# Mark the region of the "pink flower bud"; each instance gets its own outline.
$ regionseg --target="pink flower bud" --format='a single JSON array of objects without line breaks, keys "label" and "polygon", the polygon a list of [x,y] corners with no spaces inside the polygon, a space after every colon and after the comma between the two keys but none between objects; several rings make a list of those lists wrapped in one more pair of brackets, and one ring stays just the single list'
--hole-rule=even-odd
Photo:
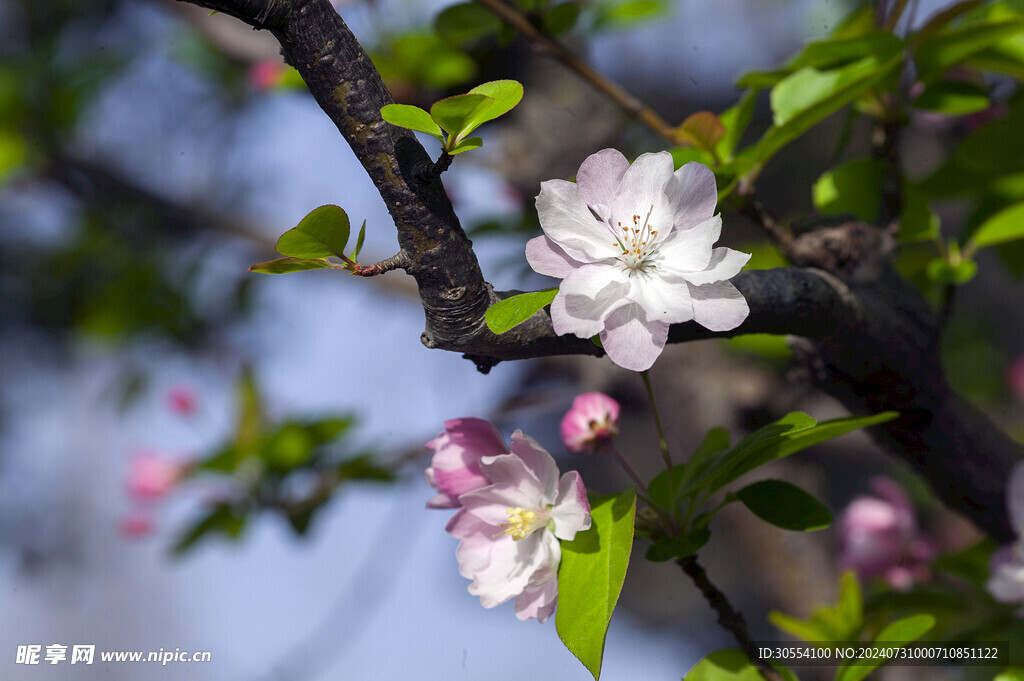
[{"label": "pink flower bud", "polygon": [[502,436],[489,421],[475,418],[466,418],[445,421],[445,431],[425,445],[434,452],[430,466],[425,473],[426,481],[440,493],[427,503],[428,508],[456,508],[460,506],[458,497],[467,492],[489,485],[490,481],[480,472],[480,461],[482,457],[506,454],[508,450]]},{"label": "pink flower bud", "polygon": [[149,514],[141,511],[134,511],[121,518],[118,525],[118,529],[121,536],[127,539],[139,539],[149,535],[154,531],[154,524]]},{"label": "pink flower bud", "polygon": [[195,412],[197,400],[195,392],[187,386],[180,385],[171,388],[167,393],[166,397],[168,406],[171,411],[183,416],[188,416]]},{"label": "pink flower bud", "polygon": [[254,64],[248,70],[247,77],[250,84],[257,91],[264,92],[272,90],[280,86],[283,81],[285,70],[285,66],[279,60],[273,59],[265,59]]},{"label": "pink flower bud", "polygon": [[145,451],[134,456],[129,465],[129,470],[125,481],[127,492],[131,497],[140,500],[150,501],[159,499],[167,495],[187,472],[188,466],[181,463],[169,460],[151,452]]},{"label": "pink flower bud", "polygon": [[596,452],[618,434],[618,422],[620,407],[615,400],[601,393],[593,392],[579,395],[575,399],[572,406],[561,421],[561,437],[566,448],[572,452]]},{"label": "pink flower bud", "polygon": [[884,477],[875,477],[870,484],[878,497],[864,496],[854,499],[843,513],[839,523],[840,554],[838,561],[840,569],[853,569],[862,580],[878,577],[884,578],[893,588],[902,589],[908,588],[916,581],[923,581],[929,578],[927,564],[934,555],[934,547],[920,536],[911,502],[905,492],[896,482]]}]

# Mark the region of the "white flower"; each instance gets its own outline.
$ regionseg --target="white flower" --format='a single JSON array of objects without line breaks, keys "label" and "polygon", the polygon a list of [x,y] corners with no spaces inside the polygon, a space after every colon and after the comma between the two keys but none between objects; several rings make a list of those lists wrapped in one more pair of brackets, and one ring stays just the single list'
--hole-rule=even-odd
[{"label": "white flower", "polygon": [[557,574],[561,556],[559,540],[572,540],[578,532],[590,528],[590,507],[580,475],[572,470],[561,477],[552,456],[532,438],[517,430],[512,436],[509,454],[482,457],[479,469],[493,484],[459,495],[458,500],[462,507],[448,523],[446,530],[461,541],[457,553],[461,575],[473,580],[468,592],[479,597],[483,607],[491,608],[514,598],[517,617],[522,620],[535,619],[544,622],[555,610],[557,595]]},{"label": "white flower", "polygon": [[988,591],[996,600],[1006,603],[1024,603],[1024,462],[1017,464],[1011,474],[1007,487],[1007,507],[1011,525],[1018,536],[1017,541],[998,550],[992,555],[989,566],[990,578],[986,585]]},{"label": "white flower", "polygon": [[706,166],[691,162],[674,172],[672,158],[668,151],[642,155],[631,165],[617,150],[607,149],[588,157],[577,172],[577,183],[554,179],[543,183],[536,204],[544,235],[530,240],[525,251],[531,267],[539,273],[563,279],[550,310],[555,332],[588,338],[598,334],[607,353],[616,364],[635,371],[648,370],[664,348],[670,324],[693,320],[714,332],[733,329],[743,322],[749,311],[743,296],[728,280],[739,272],[750,256],[727,248],[712,248],[721,232],[721,217],[713,214],[718,199],[714,177]]}]

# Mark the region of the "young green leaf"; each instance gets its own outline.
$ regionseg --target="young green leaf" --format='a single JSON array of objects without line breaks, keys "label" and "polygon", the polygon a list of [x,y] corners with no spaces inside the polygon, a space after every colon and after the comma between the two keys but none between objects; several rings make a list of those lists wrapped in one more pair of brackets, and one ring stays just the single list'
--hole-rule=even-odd
[{"label": "young green leaf", "polygon": [[449,155],[454,155],[482,147],[482,139],[478,137],[468,137],[459,142],[453,149],[449,150]]},{"label": "young green leaf", "polygon": [[713,153],[717,144],[722,138],[726,131],[724,124],[715,114],[709,111],[699,111],[687,117],[676,130],[676,134],[683,144],[689,144],[707,152]]},{"label": "young green leaf", "polygon": [[450,151],[469,130],[469,126],[477,117],[494,104],[494,99],[480,94],[464,94],[443,99],[433,104],[430,111],[431,118],[448,134],[447,147]]},{"label": "young green leaf", "polygon": [[357,242],[352,254],[351,259],[353,262],[357,262],[358,257],[361,252],[364,242],[365,236],[366,222],[364,219],[357,236]]},{"label": "young green leaf", "polygon": [[381,108],[381,117],[387,122],[397,126],[426,133],[434,136],[443,141],[442,130],[427,111],[413,105],[397,104],[389,104]]},{"label": "young green leaf", "polygon": [[495,119],[511,110],[522,100],[524,92],[523,87],[520,83],[514,80],[498,80],[481,84],[471,89],[470,94],[485,96],[493,100],[493,104],[477,113],[472,119],[469,126],[465,131],[466,134],[473,131],[481,124]]},{"label": "young green leaf", "polygon": [[303,259],[314,259],[334,256],[344,259],[344,252],[349,236],[350,228],[349,219],[345,211],[336,205],[325,205],[314,209],[294,228],[284,233],[277,242],[277,250],[283,255]]},{"label": "young green leaf", "polygon": [[557,287],[539,291],[511,296],[492,305],[485,313],[485,320],[488,327],[493,333],[500,334],[504,333],[530,318],[537,312],[551,303],[557,293]]},{"label": "young green leaf", "polygon": [[775,611],[769,613],[769,621],[780,630],[812,643],[825,643],[855,640],[863,625],[863,601],[859,583],[854,572],[844,572],[840,579],[839,592],[839,601],[837,605],[817,609],[809,620],[803,620]]},{"label": "young green leaf", "polygon": [[[884,627],[874,639],[883,648],[900,648],[907,643],[915,641],[935,626],[935,619],[932,615],[920,614],[898,620]],[[883,654],[876,657],[872,656],[855,660],[856,664],[850,664],[838,668],[835,681],[861,681],[886,661],[887,657]]]},{"label": "young green leaf", "polygon": [[607,630],[622,587],[632,548],[636,500],[635,491],[631,488],[624,492],[608,496],[594,502],[591,509],[592,525],[589,530],[579,533],[573,541],[561,543],[562,557],[558,575],[559,599],[556,615],[556,628],[559,636],[569,651],[581,661],[597,680],[600,674]]},{"label": "young green leaf", "polygon": [[750,661],[746,654],[738,649],[720,649],[711,653],[698,662],[686,675],[682,681],[764,681],[762,674]]},{"label": "young green leaf", "polygon": [[321,259],[310,259],[286,257],[255,264],[249,267],[248,272],[268,274],[283,274],[316,269],[333,269],[333,266],[325,260]]},{"label": "young green leaf", "polygon": [[832,516],[828,509],[807,492],[792,484],[781,480],[763,480],[740,489],[735,494],[748,509],[764,521],[781,528],[796,531],[812,531],[826,528],[832,523]]},{"label": "young green leaf", "polygon": [[929,280],[938,285],[962,285],[967,283],[975,276],[978,267],[976,261],[965,259],[953,264],[943,258],[935,258],[929,262],[926,268],[926,274]]},{"label": "young green leaf", "polygon": [[975,248],[993,245],[1024,238],[1024,201],[1013,205],[997,213],[980,225],[971,238],[971,242]]}]

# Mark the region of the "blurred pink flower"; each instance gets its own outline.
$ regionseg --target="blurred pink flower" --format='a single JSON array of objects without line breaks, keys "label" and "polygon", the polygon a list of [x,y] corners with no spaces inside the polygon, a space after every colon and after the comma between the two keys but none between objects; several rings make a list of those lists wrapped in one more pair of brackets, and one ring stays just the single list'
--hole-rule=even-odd
[{"label": "blurred pink flower", "polygon": [[135,455],[131,460],[125,482],[127,491],[130,496],[138,500],[149,501],[160,499],[168,494],[188,471],[189,465],[171,460],[149,451],[144,451]]},{"label": "blurred pink flower", "polygon": [[178,385],[169,389],[166,396],[168,407],[174,412],[183,416],[188,416],[195,412],[197,400],[195,391],[188,386]]},{"label": "blurred pink flower", "polygon": [[150,535],[154,529],[154,522],[149,514],[139,510],[135,510],[124,516],[120,519],[118,526],[118,530],[122,537],[129,539],[138,539]]},{"label": "blurred pink flower", "polygon": [[1024,401],[1024,355],[1020,355],[1010,361],[1006,371],[1006,379],[1011,392],[1014,398]]},{"label": "blurred pink flower", "polygon": [[247,77],[249,84],[256,90],[262,92],[270,91],[280,86],[283,80],[286,69],[285,65],[278,59],[266,59],[255,63],[248,69]]},{"label": "blurred pink flower", "polygon": [[898,589],[909,588],[914,582],[925,581],[931,577],[928,563],[934,555],[934,548],[919,532],[913,507],[905,491],[893,479],[877,477],[871,480],[871,487],[878,497],[861,496],[853,500],[843,513],[839,525],[840,554],[838,559],[839,569],[853,569],[863,581],[880,576],[892,587]]},{"label": "blurred pink flower", "polygon": [[591,526],[590,509],[583,483],[577,471],[569,472],[559,478],[559,470],[551,455],[532,438],[517,430],[512,437],[509,454],[483,457],[480,462],[480,471],[492,483],[458,497],[462,507],[448,523],[446,530],[460,540],[457,555],[461,575],[474,581],[467,590],[480,598],[483,607],[490,608],[514,598],[516,616],[521,620],[535,619],[544,623],[554,611],[557,600],[557,574],[561,556],[559,540],[572,540],[578,532]]},{"label": "blurred pink flower", "polygon": [[427,503],[427,508],[456,508],[460,506],[458,496],[491,483],[481,472],[480,461],[482,457],[504,454],[508,451],[503,438],[496,428],[488,421],[476,418],[464,418],[445,421],[445,431],[425,446],[434,451],[430,467],[425,470],[426,481],[440,493]]},{"label": "blurred pink flower", "polygon": [[1018,537],[1016,542],[1002,547],[991,555],[989,567],[990,577],[986,585],[989,592],[997,601],[1008,603],[1024,603],[1024,463],[1018,463],[1011,473],[1007,487],[1007,508],[1011,525]]},{"label": "blurred pink flower", "polygon": [[601,393],[593,392],[579,395],[574,400],[571,408],[565,415],[561,423],[561,437],[566,448],[572,452],[596,452],[618,434],[618,422],[620,407],[615,400]]}]

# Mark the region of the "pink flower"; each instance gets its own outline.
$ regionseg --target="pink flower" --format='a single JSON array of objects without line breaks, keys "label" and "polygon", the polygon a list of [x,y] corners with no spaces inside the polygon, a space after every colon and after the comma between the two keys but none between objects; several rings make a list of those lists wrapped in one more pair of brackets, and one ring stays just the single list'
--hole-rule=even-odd
[{"label": "pink flower", "polygon": [[286,69],[283,63],[277,59],[267,59],[255,63],[248,70],[247,77],[250,84],[255,90],[262,92],[273,90],[281,85],[283,81]]},{"label": "pink flower", "polygon": [[1010,362],[1007,368],[1006,373],[1007,382],[1013,397],[1024,402],[1024,355],[1019,355]]},{"label": "pink flower", "polygon": [[173,461],[148,451],[145,451],[134,456],[129,465],[129,470],[126,479],[126,486],[128,494],[135,499],[150,501],[159,499],[167,495],[188,471],[188,465]]},{"label": "pink flower", "polygon": [[504,439],[494,426],[486,420],[474,418],[465,418],[445,421],[445,431],[425,446],[434,451],[430,466],[425,472],[426,481],[440,493],[427,503],[427,508],[456,508],[460,506],[458,496],[491,483],[481,472],[480,461],[484,457],[508,453]]},{"label": "pink flower", "polygon": [[195,412],[197,402],[195,392],[187,386],[180,385],[172,387],[168,392],[166,396],[168,407],[174,412],[183,416],[188,416]]},{"label": "pink flower", "polygon": [[1018,463],[1011,473],[1007,488],[1007,507],[1012,528],[1017,532],[1018,538],[1016,542],[1002,547],[992,554],[989,566],[990,578],[986,585],[988,592],[998,601],[1008,603],[1024,603],[1024,463]]},{"label": "pink flower", "polygon": [[555,610],[557,599],[557,574],[561,556],[559,540],[572,540],[578,532],[590,528],[590,507],[580,475],[573,471],[561,476],[551,455],[532,438],[517,430],[512,437],[509,454],[482,457],[479,470],[492,483],[458,497],[462,507],[448,523],[446,530],[460,540],[457,555],[461,574],[472,581],[467,590],[480,598],[483,607],[492,608],[513,598],[517,619],[546,621]]},{"label": "pink flower", "polygon": [[601,393],[593,392],[579,395],[574,399],[572,407],[565,415],[561,423],[561,437],[567,449],[572,452],[595,452],[618,434],[618,421],[620,406],[615,400]]},{"label": "pink flower", "polygon": [[121,518],[118,525],[119,533],[124,537],[130,539],[138,539],[150,535],[154,529],[154,524],[151,516],[147,513],[137,510],[126,515]]},{"label": "pink flower", "polygon": [[917,581],[927,580],[930,576],[927,564],[935,554],[932,545],[920,536],[913,507],[904,490],[890,478],[876,477],[870,483],[878,497],[861,496],[853,500],[843,513],[839,525],[840,554],[838,562],[841,569],[852,569],[864,580],[879,577],[884,578],[895,589],[907,588]]},{"label": "pink flower", "polygon": [[745,299],[728,280],[737,274],[751,256],[728,248],[712,248],[721,232],[721,216],[713,214],[718,200],[714,174],[704,165],[690,162],[673,173],[673,161],[668,151],[641,155],[631,164],[617,150],[607,149],[588,157],[578,170],[576,183],[556,179],[542,183],[536,206],[544,235],[530,240],[526,248],[527,261],[538,273],[563,279],[550,308],[555,332],[587,338],[598,335],[611,361],[636,372],[649,369],[665,347],[670,324],[692,321],[717,332],[736,328],[746,319],[749,311]]}]

